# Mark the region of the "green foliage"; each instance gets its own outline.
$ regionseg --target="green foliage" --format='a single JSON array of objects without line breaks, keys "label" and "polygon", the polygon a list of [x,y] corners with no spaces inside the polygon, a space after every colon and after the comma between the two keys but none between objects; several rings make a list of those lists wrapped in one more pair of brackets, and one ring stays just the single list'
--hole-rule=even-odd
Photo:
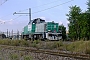
[{"label": "green foliage", "polygon": [[33,60],[31,56],[24,56],[24,60]]},{"label": "green foliage", "polygon": [[83,53],[90,54],[90,47],[89,49],[90,43],[89,45],[90,41],[77,41],[75,42],[74,42],[70,44],[68,44],[67,49],[68,51],[75,52]]},{"label": "green foliage", "polygon": [[35,40],[32,42],[36,44],[40,43],[40,40]]},{"label": "green foliage", "polygon": [[8,40],[0,40],[0,44],[4,45],[8,45],[12,43],[10,41],[12,40],[6,41]]},{"label": "green foliage", "polygon": [[[69,14],[66,15],[68,16],[68,20],[70,22],[68,26],[69,26],[69,36],[71,39],[74,39],[74,40],[80,40],[80,39],[89,40],[90,39],[90,13],[89,13],[87,11],[85,13],[82,13],[81,9],[80,9],[81,8],[75,5],[75,6],[72,6],[70,8]],[[90,3],[90,2],[89,2]],[[89,5],[90,5],[90,4]],[[90,7],[90,6],[89,6]]]},{"label": "green foliage", "polygon": [[32,47],[37,47],[37,45],[38,44],[34,43],[33,42]]},{"label": "green foliage", "polygon": [[2,45],[6,45],[19,46],[29,46],[30,42],[25,40],[0,40],[0,44]]},{"label": "green foliage", "polygon": [[90,12],[90,0],[88,0],[87,4],[88,6],[87,10],[88,9],[87,11]]},{"label": "green foliage", "polygon": [[20,45],[23,46],[27,46],[28,47],[30,43],[30,42],[25,40],[21,40]]},{"label": "green foliage", "polygon": [[19,58],[17,54],[10,54],[10,59],[13,60],[19,60]]},{"label": "green foliage", "polygon": [[41,43],[40,42],[40,40],[34,40],[33,42],[24,40],[0,40],[0,44],[2,45],[6,45],[19,46],[24,46],[29,47],[30,46],[37,47],[37,44]]},{"label": "green foliage", "polygon": [[[41,41],[38,40],[37,42],[36,40],[32,42],[34,43],[29,42],[31,41],[19,40],[0,40],[0,44],[6,45],[5,44],[16,46],[18,45],[21,46],[29,46],[42,49],[55,49],[68,51],[72,52],[76,52],[83,53],[90,54],[90,47],[89,49],[90,45],[90,41],[85,41],[81,40],[79,41],[71,42],[67,43],[69,42],[57,41],[47,41],[49,42]],[[17,60],[18,58],[16,54],[11,54],[10,57],[12,59],[16,58]],[[24,53],[21,53],[20,56],[24,56]],[[22,48],[18,48],[18,50],[24,50]],[[12,45],[12,43],[13,43],[13,44]],[[1,49],[1,48],[0,47],[0,49]]]},{"label": "green foliage", "polygon": [[51,43],[47,43],[46,45],[46,49],[53,49],[58,48],[63,46],[63,45],[62,41],[58,41],[58,42]]},{"label": "green foliage", "polygon": [[65,25],[61,25],[60,24],[59,29],[62,33],[62,39],[65,40],[66,38],[66,27],[63,26]]},{"label": "green foliage", "polygon": [[62,41],[57,41],[59,42],[55,42],[53,45],[53,46],[58,48],[59,47],[63,46],[63,45]]},{"label": "green foliage", "polygon": [[74,42],[70,44],[67,46],[67,50],[74,52],[81,52],[83,48],[82,49],[83,43],[83,41],[77,41],[75,42]]},{"label": "green foliage", "polygon": [[38,44],[40,43],[40,40],[34,40],[31,46],[34,47],[38,48]]},{"label": "green foliage", "polygon": [[80,18],[81,10],[79,6],[78,8],[75,4],[75,6],[71,6],[70,9],[69,14],[67,14],[68,18],[69,23],[70,22],[68,26],[69,26],[69,37],[75,40],[76,39],[80,38],[79,31],[80,33],[79,28],[80,25],[79,24],[80,20],[81,16]]},{"label": "green foliage", "polygon": [[15,46],[19,46],[19,41],[17,40],[10,40],[11,44],[9,45]]}]

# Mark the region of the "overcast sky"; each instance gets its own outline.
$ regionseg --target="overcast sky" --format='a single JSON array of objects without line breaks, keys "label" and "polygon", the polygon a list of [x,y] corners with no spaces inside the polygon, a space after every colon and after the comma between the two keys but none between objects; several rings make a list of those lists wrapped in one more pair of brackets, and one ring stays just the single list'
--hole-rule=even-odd
[{"label": "overcast sky", "polygon": [[[75,5],[80,6],[83,11],[85,11],[87,8],[86,1],[88,0],[8,0],[7,2],[3,3],[4,0],[0,0],[0,31],[6,31],[8,28],[11,32],[12,28],[14,31],[20,30],[18,31],[22,31],[23,27],[28,24],[29,20],[29,17],[24,14],[24,16],[21,16],[19,17],[20,14],[13,15],[14,12],[21,13],[28,13],[28,9],[31,8],[33,14],[32,15],[32,19],[39,17],[45,19],[47,21],[54,21],[60,23],[58,24],[62,24],[66,27],[67,27],[67,23],[68,23],[66,15],[67,14],[69,10],[69,6],[71,6]],[[35,13],[34,12],[40,11],[48,8],[52,8],[47,10],[41,12]],[[52,6],[58,6],[54,8],[53,8],[50,7],[54,7]],[[70,2],[67,1],[71,1],[72,2]],[[65,2],[69,2],[68,3],[67,3]]]}]

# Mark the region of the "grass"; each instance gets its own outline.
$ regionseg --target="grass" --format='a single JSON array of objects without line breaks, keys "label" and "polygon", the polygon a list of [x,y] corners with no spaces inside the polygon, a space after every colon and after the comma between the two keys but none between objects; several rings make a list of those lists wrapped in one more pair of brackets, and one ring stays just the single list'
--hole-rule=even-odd
[{"label": "grass", "polygon": [[68,51],[75,52],[83,53],[90,54],[90,47],[89,49],[90,45],[90,43],[89,45],[90,41],[77,41],[75,42],[74,42],[68,45],[67,48]]},{"label": "grass", "polygon": [[25,40],[0,40],[0,44],[2,45],[6,45],[17,46],[29,46],[29,42]]},{"label": "grass", "polygon": [[68,43],[63,43],[63,41],[43,41],[43,42],[39,40],[35,40],[32,42],[33,41],[19,40],[0,40],[0,44],[3,45],[8,45],[15,46],[19,46],[32,47],[43,49],[53,49],[64,50],[72,52],[76,52],[83,53],[90,54],[90,47],[89,49],[90,45],[90,41],[86,41],[80,40],[82,41],[77,41],[67,44]]},{"label": "grass", "polygon": [[30,56],[24,56],[24,60],[32,60],[34,59]]},{"label": "grass", "polygon": [[39,47],[38,44],[42,41],[38,40],[35,40],[33,41],[31,46],[34,47],[38,48]]},{"label": "grass", "polygon": [[48,49],[55,49],[60,47],[64,45],[63,44],[62,41],[56,41],[52,43],[46,43],[46,44],[45,48]]},{"label": "grass", "polygon": [[19,58],[17,54],[10,54],[10,60],[19,60]]}]

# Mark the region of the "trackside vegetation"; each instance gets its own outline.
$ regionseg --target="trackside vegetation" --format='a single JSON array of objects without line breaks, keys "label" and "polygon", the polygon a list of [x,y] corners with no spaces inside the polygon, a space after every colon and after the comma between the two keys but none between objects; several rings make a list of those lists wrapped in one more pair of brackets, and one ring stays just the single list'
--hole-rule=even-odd
[{"label": "trackside vegetation", "polygon": [[68,35],[70,39],[71,37],[71,40],[82,40],[80,39],[86,40],[90,40],[90,0],[88,0],[87,5],[88,7],[86,11],[84,13],[82,10],[79,6],[76,5],[68,7],[70,8],[70,9],[68,14],[65,15],[69,18],[67,18],[69,22],[68,26],[69,28],[69,34]]},{"label": "trackside vegetation", "polygon": [[51,49],[49,50],[55,49],[63,51],[75,52],[87,54],[90,54],[90,47],[89,49],[90,45],[90,41],[86,41],[80,40],[82,41],[68,42],[68,43],[60,41],[44,41],[36,40],[32,42],[33,41],[19,40],[0,40],[0,45],[4,45],[15,46],[28,47],[33,47],[39,49]]}]

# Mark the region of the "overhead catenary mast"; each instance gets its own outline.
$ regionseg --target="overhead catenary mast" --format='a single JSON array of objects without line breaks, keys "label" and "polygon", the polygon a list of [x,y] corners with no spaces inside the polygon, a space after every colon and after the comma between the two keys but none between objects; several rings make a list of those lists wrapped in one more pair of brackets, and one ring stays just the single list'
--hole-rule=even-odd
[{"label": "overhead catenary mast", "polygon": [[14,12],[13,15],[16,14],[29,14],[29,24],[31,21],[31,8],[29,8],[29,13],[20,13]]}]

